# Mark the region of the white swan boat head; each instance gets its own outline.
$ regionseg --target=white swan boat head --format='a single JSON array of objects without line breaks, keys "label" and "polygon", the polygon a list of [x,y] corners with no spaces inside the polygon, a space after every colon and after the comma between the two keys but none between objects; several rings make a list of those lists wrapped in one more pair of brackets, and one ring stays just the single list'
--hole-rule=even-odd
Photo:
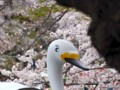
[{"label": "white swan boat head", "polygon": [[58,39],[60,40],[56,40],[51,43],[48,48],[47,57],[47,62],[48,76],[52,90],[64,90],[64,87],[62,77],[62,67],[65,62],[69,62],[69,63],[78,67],[84,70],[89,70],[89,69],[85,67],[85,66],[81,64],[80,60],[80,56],[78,51],[74,45],[70,42],[66,40],[64,40]]}]

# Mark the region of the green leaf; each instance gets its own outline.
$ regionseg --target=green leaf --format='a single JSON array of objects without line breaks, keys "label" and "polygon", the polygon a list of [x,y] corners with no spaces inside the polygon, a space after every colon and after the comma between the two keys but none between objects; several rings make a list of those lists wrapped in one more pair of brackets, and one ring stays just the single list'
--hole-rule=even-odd
[{"label": "green leaf", "polygon": [[46,0],[39,0],[40,3],[46,2]]},{"label": "green leaf", "polygon": [[32,7],[29,11],[31,18],[36,20],[45,16],[49,13],[50,9],[50,8],[46,6],[42,6],[44,7],[41,7],[37,9],[33,10]]},{"label": "green leaf", "polygon": [[10,59],[9,57],[9,59],[5,61],[4,67],[9,70],[11,69],[14,63],[13,59]]},{"label": "green leaf", "polygon": [[36,31],[31,31],[29,35],[28,34],[29,38],[31,38],[32,39],[36,37]]}]

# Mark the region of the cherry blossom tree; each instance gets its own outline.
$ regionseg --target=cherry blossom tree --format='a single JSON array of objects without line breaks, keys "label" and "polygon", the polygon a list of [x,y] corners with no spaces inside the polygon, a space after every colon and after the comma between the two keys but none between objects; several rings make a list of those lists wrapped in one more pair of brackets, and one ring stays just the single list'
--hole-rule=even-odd
[{"label": "cherry blossom tree", "polygon": [[[92,68],[91,70],[87,71],[80,70],[80,69],[67,63],[64,64],[63,69],[63,78],[64,82],[65,90],[80,90],[84,88],[89,88],[89,90],[107,90],[107,88],[114,88],[114,90],[119,90],[120,82],[120,75],[117,71],[113,69],[108,67],[105,62],[103,57],[99,55],[95,48],[91,45],[90,37],[88,36],[87,35],[88,29],[91,21],[90,17],[86,16],[82,13],[76,11],[72,9],[72,10],[65,9],[60,12],[61,11],[57,11],[53,12],[51,11],[48,13],[47,19],[44,19],[44,23],[40,24],[44,26],[39,26],[40,23],[36,20],[36,21],[33,20],[36,25],[31,23],[32,27],[27,28],[28,30],[32,30],[33,28],[37,28],[38,32],[36,35],[37,35],[33,41],[32,39],[33,42],[29,44],[27,48],[23,49],[23,50],[22,54],[18,53],[14,56],[19,62],[13,63],[12,67],[10,69],[0,68],[0,72],[1,74],[9,77],[6,81],[7,82],[11,81],[21,83],[27,85],[31,87],[37,87],[42,88],[45,90],[49,90],[50,87],[46,68],[47,68],[46,62],[46,58],[47,48],[50,42],[54,40],[55,39],[63,39],[71,41],[78,49],[81,57],[80,59],[84,65],[85,65],[90,68]],[[46,0],[46,2],[39,4],[32,0],[26,0],[26,4],[27,4],[31,2],[35,2],[31,4],[32,8],[36,8],[41,7],[45,5],[50,5],[54,4],[55,6],[55,2]],[[34,44],[39,40],[43,40],[42,44],[38,45],[37,46]],[[47,34],[46,37],[42,38],[42,34],[45,34],[43,33]],[[50,26],[46,26],[48,22],[51,22]],[[49,21],[48,17],[49,18],[52,18],[53,21]],[[56,7],[60,8],[60,5]],[[20,24],[19,24],[17,25],[24,26]],[[35,47],[35,45],[38,48],[33,48]],[[41,31],[38,30],[39,27]],[[49,10],[54,10],[55,9],[51,9]],[[24,29],[26,30],[26,28],[22,28]],[[52,28],[54,27],[55,29]]]}]

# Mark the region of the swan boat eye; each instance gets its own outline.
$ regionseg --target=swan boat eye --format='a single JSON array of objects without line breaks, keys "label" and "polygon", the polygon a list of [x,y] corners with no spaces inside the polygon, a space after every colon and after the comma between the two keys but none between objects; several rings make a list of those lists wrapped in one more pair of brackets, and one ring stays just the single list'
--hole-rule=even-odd
[{"label": "swan boat eye", "polygon": [[59,52],[59,46],[58,45],[54,45],[56,46],[55,51],[58,52]]}]

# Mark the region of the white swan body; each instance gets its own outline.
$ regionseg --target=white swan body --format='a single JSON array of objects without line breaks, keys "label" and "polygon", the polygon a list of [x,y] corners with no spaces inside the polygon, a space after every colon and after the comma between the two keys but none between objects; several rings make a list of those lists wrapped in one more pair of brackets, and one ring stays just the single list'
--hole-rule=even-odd
[{"label": "white swan body", "polygon": [[78,51],[72,43],[66,40],[64,40],[58,39],[60,40],[56,40],[51,43],[48,48],[47,57],[47,64],[48,76],[52,90],[64,90],[64,87],[62,77],[62,67],[65,62],[68,62],[76,66],[85,70],[88,70],[88,68],[87,68],[82,65],[81,64],[79,60],[80,58],[79,53]]},{"label": "white swan body", "polygon": [[[31,88],[28,86],[14,82],[0,82],[0,90],[38,90],[40,89],[35,88]],[[28,89],[28,88],[29,88],[30,89]]]},{"label": "white swan body", "polygon": [[0,82],[0,90],[17,90],[21,88],[27,88],[27,86],[17,83],[13,82]]}]

